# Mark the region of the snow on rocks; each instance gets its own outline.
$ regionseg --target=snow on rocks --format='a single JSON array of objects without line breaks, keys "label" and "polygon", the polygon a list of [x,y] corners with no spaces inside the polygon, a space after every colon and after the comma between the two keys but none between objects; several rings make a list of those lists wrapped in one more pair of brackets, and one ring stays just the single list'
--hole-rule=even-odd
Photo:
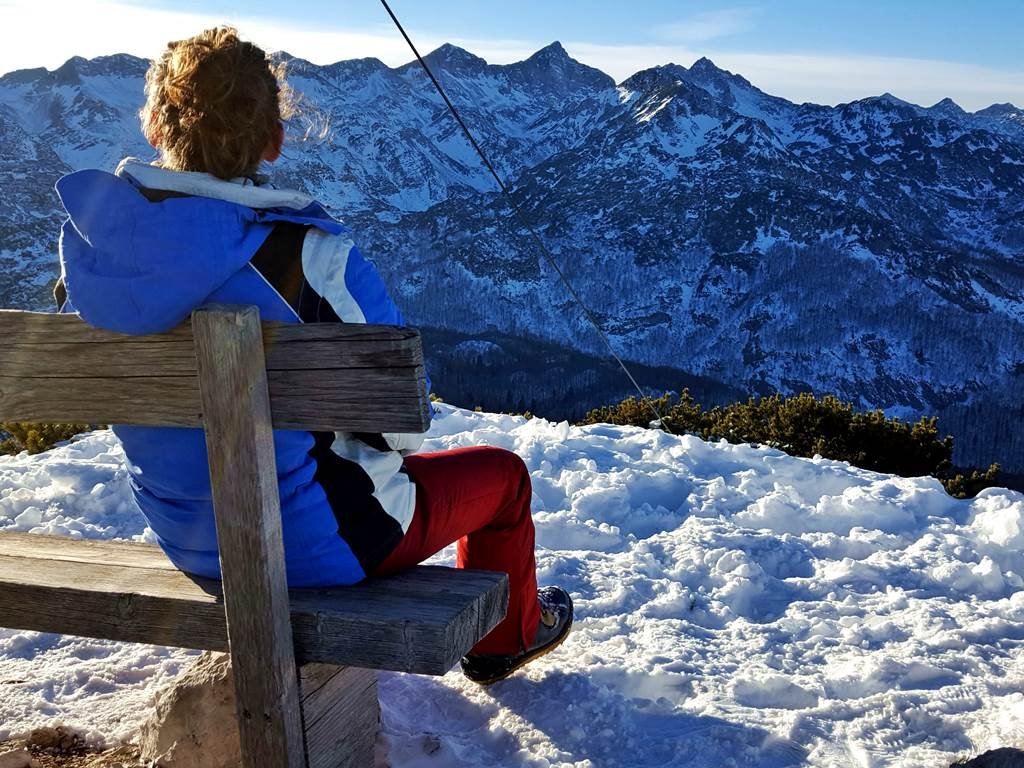
[{"label": "snow on rocks", "polygon": [[[478,688],[454,672],[439,679],[387,673],[380,676],[383,726],[392,766],[790,766],[910,766],[947,764],[956,755],[1024,742],[1024,494],[993,488],[968,501],[952,500],[934,479],[884,476],[825,459],[796,459],[766,447],[703,442],[693,437],[603,424],[583,428],[441,406],[424,450],[491,443],[522,455],[533,475],[540,581],[568,587],[576,599],[577,627],[562,648],[500,685]],[[147,712],[157,685],[178,672],[191,655],[185,651],[0,630],[0,738],[52,722],[68,723],[110,740],[130,738]],[[96,432],[41,456],[0,459],[0,529],[145,539],[144,522],[133,507],[121,451],[109,432]],[[438,563],[453,559],[451,548],[437,555]]]}]

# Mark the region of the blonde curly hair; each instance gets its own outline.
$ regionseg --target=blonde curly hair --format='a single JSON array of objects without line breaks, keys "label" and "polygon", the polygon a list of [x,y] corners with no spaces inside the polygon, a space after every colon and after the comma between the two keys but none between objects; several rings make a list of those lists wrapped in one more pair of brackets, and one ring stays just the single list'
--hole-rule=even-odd
[{"label": "blonde curly hair", "polygon": [[145,82],[146,103],[140,112],[143,132],[150,143],[160,151],[162,165],[173,170],[207,172],[223,180],[256,173],[267,148],[277,144],[282,119],[288,116],[288,94],[280,67],[275,67],[261,48],[239,38],[235,27],[219,26],[187,39],[172,42],[147,71]]}]

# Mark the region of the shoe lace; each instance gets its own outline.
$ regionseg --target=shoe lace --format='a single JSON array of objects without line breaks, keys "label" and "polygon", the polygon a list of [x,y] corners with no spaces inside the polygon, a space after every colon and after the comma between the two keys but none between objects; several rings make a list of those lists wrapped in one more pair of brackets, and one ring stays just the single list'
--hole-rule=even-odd
[{"label": "shoe lace", "polygon": [[538,594],[538,600],[541,611],[541,621],[549,628],[555,626],[559,619],[561,612],[561,606],[543,592]]}]

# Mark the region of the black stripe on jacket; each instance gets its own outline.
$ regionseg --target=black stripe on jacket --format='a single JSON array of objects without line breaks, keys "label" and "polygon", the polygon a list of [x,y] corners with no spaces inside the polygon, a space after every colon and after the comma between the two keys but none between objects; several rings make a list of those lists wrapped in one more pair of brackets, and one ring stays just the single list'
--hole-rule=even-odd
[{"label": "black stripe on jacket", "polygon": [[342,322],[329,302],[317,293],[305,278],[302,262],[302,249],[308,227],[294,222],[278,222],[250,262],[291,307],[303,322]]},{"label": "black stripe on jacket", "polygon": [[339,456],[330,448],[336,436],[328,432],[313,432],[315,443],[310,453],[317,462],[317,469],[314,478],[324,490],[338,525],[339,533],[352,550],[366,574],[371,574],[395,548],[404,535],[400,523],[387,513],[373,493],[374,489],[372,480],[359,464]]},{"label": "black stripe on jacket", "polygon": [[[336,436],[329,432],[313,432],[314,445],[310,453],[318,465],[314,478],[324,490],[338,525],[339,533],[353,551],[365,573],[370,574],[393,550],[403,535],[400,523],[386,512],[373,493],[375,489],[371,478],[358,463],[341,457],[331,449]],[[305,278],[302,266],[302,247],[308,227],[290,222],[278,222],[250,263],[291,307],[303,322],[342,322],[330,304],[313,289]],[[370,433],[349,433],[353,437],[380,451],[391,451],[382,435]]]}]

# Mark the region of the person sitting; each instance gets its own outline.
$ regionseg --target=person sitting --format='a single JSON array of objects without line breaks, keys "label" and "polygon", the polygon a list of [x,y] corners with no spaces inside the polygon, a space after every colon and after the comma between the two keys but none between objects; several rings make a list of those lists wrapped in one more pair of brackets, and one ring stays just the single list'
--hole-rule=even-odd
[{"label": "person sitting", "polygon": [[[404,324],[377,271],[354,244],[352,232],[307,193],[274,188],[258,170],[281,157],[287,104],[282,81],[264,51],[225,26],[168,45],[147,71],[141,129],[160,157],[152,164],[128,157],[114,171],[82,170],[63,177],[55,185],[67,215],[60,237],[61,277],[55,292],[61,312],[76,312],[90,324],[118,332],[145,334],[169,330],[206,302],[257,305],[263,319],[289,322]],[[288,583],[292,588],[345,585],[411,568],[457,540],[457,567],[507,572],[510,592],[507,617],[461,661],[465,676],[484,685],[504,678],[527,662],[557,647],[569,633],[573,618],[572,598],[560,587],[537,588],[530,474],[518,455],[492,446],[417,454],[423,435],[274,431]],[[198,429],[114,425],[113,430],[123,446],[135,500],[168,558],[181,570],[204,577],[219,578],[219,561],[204,434]]]}]

